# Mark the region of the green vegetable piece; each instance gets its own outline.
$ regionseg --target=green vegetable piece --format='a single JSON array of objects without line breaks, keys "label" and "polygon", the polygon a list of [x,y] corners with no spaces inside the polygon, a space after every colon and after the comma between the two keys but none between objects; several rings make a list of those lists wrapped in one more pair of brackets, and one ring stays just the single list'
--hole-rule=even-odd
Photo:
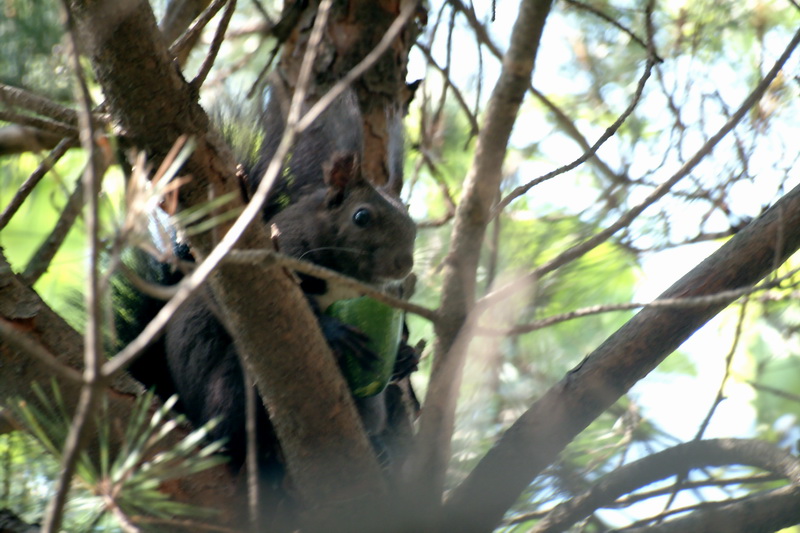
[{"label": "green vegetable piece", "polygon": [[378,355],[378,360],[372,370],[366,370],[351,353],[344,353],[342,370],[354,396],[363,398],[375,395],[383,391],[391,378],[402,333],[403,317],[402,311],[367,297],[335,301],[325,312],[347,324],[359,329],[369,337],[369,347]]}]

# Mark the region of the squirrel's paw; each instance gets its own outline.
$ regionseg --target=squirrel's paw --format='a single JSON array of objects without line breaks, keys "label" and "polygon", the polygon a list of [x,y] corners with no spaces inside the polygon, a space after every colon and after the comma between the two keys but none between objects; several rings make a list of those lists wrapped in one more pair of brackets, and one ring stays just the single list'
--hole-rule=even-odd
[{"label": "squirrel's paw", "polygon": [[374,369],[378,361],[378,356],[369,346],[369,337],[357,328],[344,323],[333,317],[325,315],[319,315],[319,321],[323,334],[332,350],[341,363],[344,354],[349,354],[366,372]]},{"label": "squirrel's paw", "polygon": [[397,381],[401,380],[417,370],[420,359],[420,355],[415,348],[402,341],[398,347],[397,356],[393,370],[392,381]]}]

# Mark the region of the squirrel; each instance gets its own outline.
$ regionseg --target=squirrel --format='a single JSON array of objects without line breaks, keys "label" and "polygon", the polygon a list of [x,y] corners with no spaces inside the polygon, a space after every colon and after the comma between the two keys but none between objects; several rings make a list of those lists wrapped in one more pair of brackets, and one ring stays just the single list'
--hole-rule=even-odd
[{"label": "squirrel", "polygon": [[[353,92],[346,92],[295,140],[287,167],[273,189],[264,210],[263,222],[276,226],[279,251],[337,271],[376,287],[405,278],[411,272],[416,227],[403,205],[385,189],[373,187],[362,173],[358,162],[362,151],[361,118]],[[163,335],[129,369],[130,374],[164,400],[176,392],[180,397],[176,407],[196,428],[219,415],[221,421],[210,433],[210,439],[227,438],[226,450],[234,472],[245,462],[246,449],[244,376],[230,333],[217,316],[210,290],[190,299],[176,314]],[[342,350],[350,350],[366,368],[375,360],[363,333],[322,312],[333,301],[348,296],[322,280],[303,275],[300,282],[328,343],[341,360]],[[135,291],[121,279],[115,290],[115,318],[120,344],[129,343],[164,304]],[[255,162],[243,161],[247,188],[254,191],[263,170],[270,162],[284,127],[278,99],[273,93],[261,121],[264,138]],[[282,483],[283,473],[279,447],[263,403],[257,402],[257,437],[261,477],[276,487]],[[380,458],[387,456],[379,435],[388,427],[385,402],[383,392],[370,398],[354,398],[366,430]],[[181,278],[169,265],[139,256],[133,268],[149,281],[173,284]],[[403,341],[399,347],[394,378],[405,377],[416,369],[418,355]],[[178,258],[192,260],[187,246],[176,243],[175,254]],[[400,179],[401,163],[392,161],[392,179]],[[402,137],[392,142],[402,147]],[[393,127],[393,138],[402,130]]]}]

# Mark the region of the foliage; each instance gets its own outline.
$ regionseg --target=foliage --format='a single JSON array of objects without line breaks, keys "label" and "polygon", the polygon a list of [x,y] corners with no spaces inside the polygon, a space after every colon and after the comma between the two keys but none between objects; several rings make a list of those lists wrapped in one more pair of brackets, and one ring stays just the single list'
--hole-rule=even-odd
[{"label": "foliage", "polygon": [[[59,214],[65,205],[70,192],[78,183],[80,168],[86,158],[79,149],[65,155],[47,180],[36,188],[17,214],[0,233],[0,243],[12,264],[24,266],[28,263],[38,247],[42,245],[56,223]],[[37,281],[36,288],[39,294],[72,323],[81,324],[81,317],[75,315],[75,310],[67,299],[69,294],[80,294],[84,281],[84,263],[85,231],[80,220],[72,229],[53,260],[53,266]],[[39,154],[29,154],[0,159],[0,201],[5,206],[11,201],[13,194],[42,160]]]},{"label": "foliage", "polygon": [[3,492],[0,504],[4,509],[12,509],[29,523],[37,522],[43,510],[52,495],[49,489],[51,481],[57,478],[60,469],[59,465],[51,455],[46,452],[29,433],[17,431],[0,436],[0,484]]},{"label": "foliage", "polygon": [[[59,100],[65,101],[71,98],[68,71],[58,48],[62,33],[59,10],[56,3],[51,0],[34,0],[30,1],[12,0],[3,3],[3,15],[0,19],[0,46],[3,50],[4,60],[0,66],[0,82],[20,87],[30,88]],[[53,73],[61,74],[54,77]]]},{"label": "foliage", "polygon": [[[530,93],[522,105],[510,141],[497,200],[583,154],[629,106],[644,69],[649,31],[659,59],[636,107],[620,127],[585,164],[542,183],[512,202],[489,224],[478,263],[476,299],[512,282],[519,283],[515,296],[489,308],[476,326],[461,389],[446,488],[455,489],[526,410],[636,312],[631,308],[606,310],[519,334],[507,330],[585,308],[648,301],[709,252],[719,247],[796,183],[800,116],[795,57],[729,135],[660,201],[606,242],[530,284],[518,279],[606,228],[667,181],[721,126],[769,68],[797,27],[800,16],[791,2],[690,0],[657,3],[651,20],[640,1],[584,2],[570,0],[558,3],[547,21]],[[621,465],[673,445],[685,436],[740,431],[719,414],[731,405],[745,405],[749,411],[733,414],[749,427],[745,436],[762,438],[797,452],[800,383],[795,258],[775,275],[788,275],[777,289],[749,296],[698,335],[706,342],[683,347],[580,434],[542,475],[533,480],[508,513],[507,531],[529,530],[554,505],[578,495]],[[423,55],[425,83],[412,103],[407,119],[406,201],[414,218],[422,223],[415,253],[416,303],[432,309],[440,306],[455,207],[466,193],[465,180],[476,154],[472,122],[484,123],[488,91],[501,64],[493,48],[505,47],[516,10],[510,3],[498,3],[497,22],[456,2],[431,2],[428,29],[419,39],[430,55]],[[178,422],[164,422],[167,406],[148,418],[149,396],[138,401],[123,449],[113,453],[105,441],[100,469],[81,461],[81,503],[73,502],[72,523],[99,524],[113,513],[103,500],[113,493],[113,506],[127,516],[192,514],[198,511],[170,502],[157,489],[159,482],[215,465],[214,446],[198,446],[202,428],[170,452],[150,458],[148,453]],[[12,60],[0,65],[0,82],[27,87],[62,101],[69,95],[60,78],[41,74],[58,70],[48,54],[62,33],[53,7],[12,1],[6,7],[14,15],[0,21],[0,42],[13,45]],[[2,234],[2,243],[15,270],[22,270],[35,244],[48,234],[84,163],[82,153],[74,151],[57,168],[61,180],[45,180]],[[245,31],[227,38],[216,70],[202,91],[203,102],[244,99],[276,45],[275,38]],[[18,413],[47,454],[32,456],[25,485],[58,472],[44,455],[57,457],[70,422],[54,388],[52,400],[38,390],[41,407],[21,406]],[[63,315],[67,288],[78,288],[83,278],[66,267],[81,260],[84,248],[80,221],[61,253],[35,288]],[[411,377],[419,398],[425,397],[433,364],[436,329],[429,320],[410,315],[411,344],[429,341],[418,373]],[[34,155],[0,161],[3,205],[40,161]],[[639,507],[629,513],[601,511],[585,517],[585,530],[594,531],[659,513]],[[13,433],[0,443],[16,469],[24,460],[23,437]],[[679,410],[676,396],[690,396],[677,385],[687,383],[704,394],[689,416]],[[253,116],[225,124],[227,139],[252,138]],[[106,243],[117,235],[121,213],[107,206]],[[6,490],[6,504],[25,510],[31,494]],[[234,27],[257,17],[257,7],[238,6]],[[672,398],[660,398],[648,388],[656,381],[669,384]],[[697,489],[688,500],[690,506],[721,496]],[[750,495],[763,488],[762,483],[737,485],[730,493]],[[721,423],[688,428],[687,419],[707,416]],[[742,473],[734,468],[712,472],[717,479]],[[185,70],[193,74],[203,59],[195,55]],[[478,35],[467,11],[487,33]],[[674,491],[688,477],[676,473]],[[248,146],[233,149],[251,159]]]},{"label": "foliage", "polygon": [[[186,421],[182,416],[173,417],[170,411],[178,399],[174,397],[150,414],[154,397],[151,392],[137,398],[124,432],[121,449],[113,450],[109,440],[109,432],[120,430],[113,425],[105,404],[96,417],[99,457],[97,461],[84,452],[78,462],[76,474],[78,489],[71,499],[73,529],[82,531],[103,530],[124,515],[136,521],[148,517],[171,519],[178,517],[195,518],[212,515],[214,510],[174,502],[159,489],[163,483],[188,476],[224,463],[226,458],[213,454],[223,446],[221,442],[203,443],[213,422],[195,430],[165,451],[162,444]],[[27,431],[50,457],[60,462],[65,441],[72,421],[65,406],[57,383],[53,381],[49,394],[34,383],[34,391],[39,401],[38,406],[21,400],[15,403],[15,413]]]}]

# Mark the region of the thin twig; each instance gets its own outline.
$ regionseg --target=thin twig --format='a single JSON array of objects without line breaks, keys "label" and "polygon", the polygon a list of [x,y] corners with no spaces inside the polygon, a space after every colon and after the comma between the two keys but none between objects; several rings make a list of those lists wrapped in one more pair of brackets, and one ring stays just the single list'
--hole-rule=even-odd
[{"label": "thin twig", "polygon": [[[561,125],[562,130],[578,144],[588,158],[576,161],[578,165],[588,159],[605,175],[615,183],[624,178],[614,173],[609,166],[596,155],[599,145],[591,146],[574,123],[569,118],[566,113],[559,108],[539,90],[530,85],[528,89],[534,97],[538,99],[555,117],[556,123]],[[454,7],[465,14],[468,22],[473,29],[478,41],[483,43],[498,60],[503,61],[503,54],[491,38],[485,28],[478,20],[473,10],[464,5],[460,0],[453,0]],[[553,172],[561,173],[570,170],[563,167]],[[497,207],[493,216],[500,212]],[[556,175],[545,178],[550,179]],[[542,176],[541,181],[545,181]]]},{"label": "thin twig", "polygon": [[[623,529],[614,529],[614,533],[646,533],[698,531],[709,524],[714,524],[713,531],[775,531],[797,524],[800,516],[796,510],[800,501],[800,487],[796,484],[789,484],[777,489],[721,501],[703,502],[674,509],[661,515],[635,521]],[[662,524],[652,523],[679,514],[683,515]]]},{"label": "thin twig", "polygon": [[261,250],[243,250],[231,252],[223,261],[233,263],[242,262],[248,264],[265,264],[272,262],[295,271],[328,281],[332,282],[337,285],[369,297],[393,307],[412,313],[432,321],[436,320],[437,316],[435,311],[392,296],[374,287],[330,269],[273,251]]},{"label": "thin twig", "polygon": [[436,68],[441,73],[446,85],[451,89],[459,105],[470,123],[471,129],[471,136],[476,136],[479,129],[479,125],[476,117],[469,107],[463,95],[456,85],[450,80],[447,70],[436,62],[429,47],[419,42],[414,44],[425,56],[429,64]]},{"label": "thin twig", "polygon": [[203,30],[208,23],[221,8],[227,0],[215,0],[200,14],[194,22],[169,48],[169,55],[174,58],[178,56],[189,43],[192,42],[196,35]]},{"label": "thin twig", "polygon": [[719,405],[724,399],[724,388],[730,376],[732,360],[740,342],[746,314],[748,300],[746,298],[742,304],[737,322],[732,344],[725,359],[725,372],[718,389],[717,394],[708,413],[700,425],[696,434],[693,440],[700,440],[703,436],[711,420]]},{"label": "thin twig", "polygon": [[95,130],[91,115],[92,107],[89,91],[80,61],[77,33],[68,0],[63,0],[63,8],[66,19],[67,34],[72,50],[71,56],[76,84],[76,98],[79,103],[78,114],[81,144],[89,156],[84,176],[85,192],[88,207],[85,217],[89,243],[89,273],[86,290],[86,301],[88,318],[84,340],[84,382],[72,423],[64,445],[60,476],[56,484],[55,493],[46,510],[42,527],[43,533],[54,533],[60,529],[66,499],[83,445],[89,421],[97,405],[104,379],[101,373],[102,354],[100,297],[98,293],[99,223],[98,193],[103,169],[103,157],[94,140]]},{"label": "thin twig", "polygon": [[224,38],[227,29],[236,5],[236,0],[228,0],[228,3],[216,31],[208,52],[196,76],[190,83],[190,84],[197,92],[203,84],[214,63]]},{"label": "thin twig", "polygon": [[[725,359],[725,372],[718,388],[717,394],[709,410],[704,419],[701,423],[693,439],[695,441],[701,440],[718,407],[724,399],[723,392],[726,384],[730,376],[732,359],[739,344],[743,327],[744,320],[746,315],[747,299],[745,299],[741,307],[732,345]],[[684,470],[677,473],[668,498],[663,507],[662,515],[666,514],[674,504],[679,492],[685,488],[684,485],[688,478],[689,470]]]},{"label": "thin twig", "polygon": [[[588,141],[568,115],[549,98],[535,87],[531,86],[529,91],[555,116],[555,121],[565,133],[575,141],[583,151],[587,153],[593,148]],[[627,176],[621,173],[619,174],[613,170],[602,160],[597,156],[595,148],[595,152],[589,160],[610,182],[615,184],[627,182]]]},{"label": "thin twig", "polygon": [[55,226],[49,236],[41,244],[29,261],[24,271],[21,275],[23,282],[28,286],[33,286],[36,282],[47,270],[54,257],[64,242],[75,221],[80,214],[84,199],[84,184],[78,180],[74,190],[70,195],[63,209]]},{"label": "thin twig", "polygon": [[61,140],[57,146],[43,160],[37,168],[18,190],[14,197],[4,211],[0,215],[0,231],[4,228],[23,204],[32,191],[39,182],[53,166],[66,152],[70,148],[75,145],[77,140],[74,138],[66,138]]},{"label": "thin twig", "polygon": [[421,157],[420,164],[424,164],[428,168],[435,183],[438,185],[441,192],[441,197],[445,206],[445,213],[437,219],[418,221],[416,222],[417,228],[421,228],[441,227],[455,216],[456,209],[456,205],[453,199],[447,183],[433,159],[433,156],[428,149],[420,146],[419,151]]},{"label": "thin twig", "polygon": [[629,242],[624,242],[623,245],[626,249],[634,253],[639,254],[657,252],[692,244],[725,239],[732,236],[741,229],[741,225],[719,232],[702,232],[692,237],[679,242],[674,242],[646,248],[640,248],[635,246]]},{"label": "thin twig", "polygon": [[576,521],[613,502],[621,496],[637,489],[673,475],[678,471],[688,470],[710,466],[745,465],[760,468],[779,475],[793,483],[800,481],[800,462],[791,454],[770,443],[754,439],[712,439],[686,442],[648,456],[621,467],[602,477],[588,490],[564,503],[558,505],[532,529],[533,533],[546,533],[565,530]]},{"label": "thin twig", "polygon": [[747,383],[755,389],[761,391],[766,392],[787,400],[800,404],[800,395],[795,394],[788,392],[752,381],[747,381]]},{"label": "thin twig", "polygon": [[[696,481],[689,481],[683,484],[682,490],[696,490],[700,488],[711,487],[724,487],[732,485],[757,484],[769,483],[785,479],[782,475],[771,474],[758,474],[750,476],[746,476],[717,479],[710,478]],[[668,493],[672,487],[663,487],[645,492],[638,492],[618,499],[614,502],[613,507],[618,508],[626,507],[638,502],[643,501],[658,496],[662,496]]]},{"label": "thin twig", "polygon": [[482,298],[476,305],[486,309],[516,293],[519,284],[537,280],[546,274],[571,262],[603,243],[620,230],[626,227],[646,209],[666,195],[676,183],[688,175],[739,122],[761,97],[780,71],[800,41],[800,30],[798,30],[772,68],[745,99],[737,110],[731,117],[679,170],[657,188],[642,202],[625,213],[606,229],[583,242],[570,248],[518,280],[496,290]]},{"label": "thin twig", "polygon": [[[626,27],[609,15],[603,12],[599,9],[586,3],[575,0],[565,0],[567,4],[569,4],[577,8],[585,10],[610,24],[629,36],[631,40],[635,42],[643,48],[648,50],[648,45],[631,30]],[[657,57],[659,63],[663,62],[663,58]]]},{"label": "thin twig", "polygon": [[[755,286],[721,292],[709,295],[683,298],[659,299],[648,302],[634,302],[591,306],[564,313],[505,329],[496,329],[480,327],[475,331],[477,335],[507,336],[524,334],[570,320],[611,312],[627,311],[647,307],[668,307],[679,308],[702,307],[732,300],[758,292],[777,287],[784,281],[797,274],[798,270],[794,270],[788,274],[778,279]],[[779,298],[766,294],[759,296],[769,300],[778,299],[785,300],[797,297],[794,293],[782,294]]]},{"label": "thin twig", "polygon": [[[757,474],[757,475],[719,479],[706,479],[688,482],[683,485],[682,490],[693,490],[710,487],[726,487],[732,485],[757,484],[779,481],[785,479],[783,476],[775,474]],[[636,503],[667,494],[672,487],[666,487],[644,492],[638,492],[618,498],[613,503],[602,506],[605,509],[619,509],[631,506]],[[553,508],[515,515],[504,521],[504,525],[513,525],[523,523],[535,519],[541,519],[554,509]]]},{"label": "thin twig", "polygon": [[654,55],[649,55],[642,75],[630,103],[623,113],[611,124],[591,147],[575,160],[529,182],[516,188],[502,199],[493,210],[493,217],[498,216],[500,212],[514,200],[523,195],[533,187],[543,182],[565,173],[579,166],[594,156],[601,146],[616,133],[621,126],[633,112],[641,98],[647,81],[650,77],[652,69],[656,62]]}]

